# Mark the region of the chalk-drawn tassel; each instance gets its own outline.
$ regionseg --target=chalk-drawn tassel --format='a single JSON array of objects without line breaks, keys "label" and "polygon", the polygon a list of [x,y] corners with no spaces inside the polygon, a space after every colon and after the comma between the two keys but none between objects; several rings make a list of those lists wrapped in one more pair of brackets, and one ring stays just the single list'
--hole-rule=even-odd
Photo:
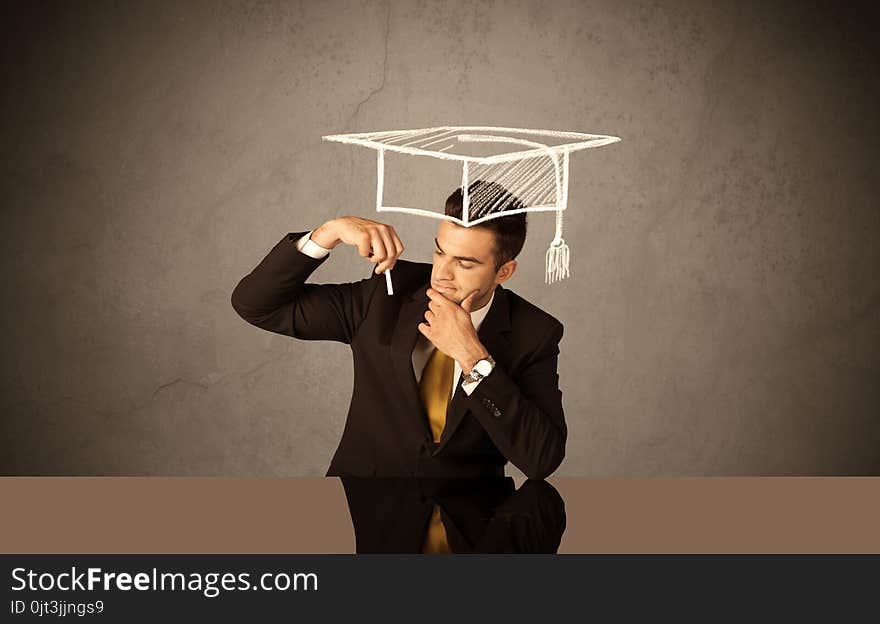
[{"label": "chalk-drawn tassel", "polygon": [[570,256],[570,250],[563,238],[552,242],[546,253],[546,264],[545,283],[550,284],[554,282],[559,281],[569,276]]},{"label": "chalk-drawn tassel", "polygon": [[570,252],[569,248],[562,237],[563,223],[563,218],[562,211],[558,209],[556,217],[556,228],[555,235],[545,256],[546,264],[545,269],[545,283],[550,284],[563,279],[569,276],[570,256]]}]

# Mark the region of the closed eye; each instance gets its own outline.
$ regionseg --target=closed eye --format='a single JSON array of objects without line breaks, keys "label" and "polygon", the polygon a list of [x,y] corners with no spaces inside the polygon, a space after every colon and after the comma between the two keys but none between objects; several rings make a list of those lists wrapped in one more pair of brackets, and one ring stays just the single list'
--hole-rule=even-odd
[{"label": "closed eye", "polygon": [[[452,256],[457,262],[459,267],[466,270],[474,268],[475,264],[483,264],[478,261],[474,262],[475,259],[471,258]],[[433,254],[439,256],[445,254],[439,247],[439,245],[435,238],[435,248]]]}]

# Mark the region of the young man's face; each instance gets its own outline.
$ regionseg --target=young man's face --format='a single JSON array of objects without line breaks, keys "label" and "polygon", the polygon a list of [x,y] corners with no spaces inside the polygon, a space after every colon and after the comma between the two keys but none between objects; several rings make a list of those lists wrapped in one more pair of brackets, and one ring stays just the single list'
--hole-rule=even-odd
[{"label": "young man's face", "polygon": [[473,301],[472,310],[476,310],[484,306],[490,299],[496,285],[505,281],[512,275],[516,267],[516,260],[509,260],[496,271],[494,255],[495,236],[492,231],[477,226],[468,228],[459,226],[449,221],[443,220],[438,228],[436,236],[431,279],[431,287],[459,305],[467,295],[475,290],[479,291]]}]

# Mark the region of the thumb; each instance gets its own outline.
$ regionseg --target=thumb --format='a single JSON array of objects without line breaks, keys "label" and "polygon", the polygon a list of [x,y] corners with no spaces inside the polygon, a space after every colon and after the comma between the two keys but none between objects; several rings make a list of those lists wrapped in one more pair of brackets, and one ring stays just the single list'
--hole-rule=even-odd
[{"label": "thumb", "polygon": [[478,290],[475,290],[468,295],[467,295],[463,301],[462,300],[461,306],[466,312],[470,313],[476,296],[478,294]]}]

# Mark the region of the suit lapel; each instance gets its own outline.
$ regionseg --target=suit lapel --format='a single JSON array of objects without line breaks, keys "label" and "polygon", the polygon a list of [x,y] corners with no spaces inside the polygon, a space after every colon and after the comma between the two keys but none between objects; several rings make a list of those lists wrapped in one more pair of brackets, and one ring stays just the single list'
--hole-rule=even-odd
[{"label": "suit lapel", "polygon": [[[478,336],[481,342],[497,362],[508,362],[509,344],[503,334],[510,332],[510,323],[509,302],[504,288],[499,284],[496,288],[492,305],[485,318],[478,332]],[[447,408],[446,422],[439,445],[433,454],[441,452],[461,423],[467,410],[467,396],[458,381],[456,390]],[[427,309],[427,301],[424,308]]]},{"label": "suit lapel", "polygon": [[393,331],[391,342],[393,368],[406,409],[417,417],[412,420],[420,424],[420,433],[432,443],[433,437],[425,410],[421,401],[412,363],[412,354],[417,341],[421,334],[417,327],[424,319],[424,314],[427,310],[429,301],[426,292],[430,284],[426,283],[411,295],[401,306],[398,319]]}]

